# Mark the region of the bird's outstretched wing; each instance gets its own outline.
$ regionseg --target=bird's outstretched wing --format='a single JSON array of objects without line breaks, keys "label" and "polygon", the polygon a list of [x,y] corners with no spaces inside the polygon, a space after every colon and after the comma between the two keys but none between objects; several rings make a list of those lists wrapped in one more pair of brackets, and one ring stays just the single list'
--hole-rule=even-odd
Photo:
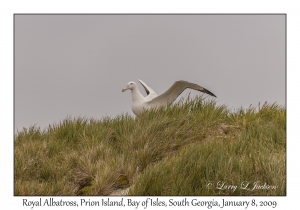
[{"label": "bird's outstretched wing", "polygon": [[139,79],[137,80],[141,83],[145,90],[147,94],[147,95],[146,99],[150,100],[156,97],[157,97],[157,95],[152,88],[147,85],[146,83]]},{"label": "bird's outstretched wing", "polygon": [[213,93],[206,89],[196,84],[185,81],[179,80],[181,81],[176,81],[169,89],[162,94],[154,98],[150,101],[147,103],[152,107],[158,107],[162,105],[168,105],[172,104],[181,93],[187,88],[189,88],[203,92],[212,96],[216,97]]}]

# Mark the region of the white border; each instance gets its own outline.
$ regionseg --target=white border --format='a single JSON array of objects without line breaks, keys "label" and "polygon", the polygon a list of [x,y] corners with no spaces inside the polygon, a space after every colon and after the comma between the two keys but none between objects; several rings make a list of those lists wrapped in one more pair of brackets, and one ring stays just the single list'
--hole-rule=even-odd
[{"label": "white border", "polygon": [[[287,207],[298,207],[298,198],[299,180],[298,182],[299,173],[298,158],[299,140],[297,133],[298,124],[296,120],[299,116],[299,85],[298,87],[300,53],[299,40],[300,40],[299,27],[300,23],[298,1],[256,0],[247,1],[235,0],[226,1],[222,0],[203,1],[173,0],[162,1],[162,0],[143,1],[139,0],[130,1],[118,0],[102,1],[98,0],[92,1],[88,0],[84,1],[69,1],[57,0],[45,1],[31,0],[27,1],[15,0],[3,0],[0,5],[0,22],[1,26],[0,53],[1,62],[0,75],[1,106],[0,113],[0,121],[1,163],[1,179],[2,183],[0,193],[0,204],[2,209],[20,209],[22,206],[22,197],[14,197],[13,194],[13,14],[16,13],[198,13],[202,13],[206,14],[211,13],[287,13],[287,103],[287,156],[288,160],[287,169],[287,197],[254,197],[258,200],[262,200],[265,198],[271,200],[277,200],[279,205],[276,209],[283,209]],[[232,197],[232,200],[247,199],[252,199],[249,197]],[[67,200],[74,199],[71,197],[61,197]],[[201,198],[210,200],[214,197],[203,197]],[[145,199],[142,197],[136,197],[136,199]],[[221,197],[216,197],[216,199],[221,199]]]}]

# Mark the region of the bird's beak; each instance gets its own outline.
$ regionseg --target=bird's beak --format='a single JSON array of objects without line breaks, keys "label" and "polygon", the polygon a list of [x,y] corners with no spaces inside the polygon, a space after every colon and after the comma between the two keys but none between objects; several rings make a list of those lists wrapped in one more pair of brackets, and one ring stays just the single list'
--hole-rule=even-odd
[{"label": "bird's beak", "polygon": [[123,92],[129,89],[129,86],[126,86],[126,87],[122,89],[122,93]]}]

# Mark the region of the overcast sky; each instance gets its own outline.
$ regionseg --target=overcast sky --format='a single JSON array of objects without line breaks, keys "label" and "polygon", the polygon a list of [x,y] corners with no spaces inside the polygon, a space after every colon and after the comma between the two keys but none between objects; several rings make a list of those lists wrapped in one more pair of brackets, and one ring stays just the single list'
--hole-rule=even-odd
[{"label": "overcast sky", "polygon": [[[285,105],[285,15],[14,15],[14,50],[15,128],[19,130],[36,124],[42,128],[50,124],[57,123],[69,116],[76,117],[91,117],[99,119],[105,116],[113,117],[127,112],[133,115],[131,109],[131,98],[130,91],[122,93],[121,89],[130,81],[143,80],[159,94],[164,92],[168,88],[177,80],[186,80],[200,85],[217,95],[217,101],[219,105],[225,104],[232,108],[255,106],[266,101],[270,103],[276,102],[281,105]],[[194,95],[203,93],[191,90],[182,92],[183,97],[190,91]],[[138,84],[141,92],[145,95],[142,86]]]}]

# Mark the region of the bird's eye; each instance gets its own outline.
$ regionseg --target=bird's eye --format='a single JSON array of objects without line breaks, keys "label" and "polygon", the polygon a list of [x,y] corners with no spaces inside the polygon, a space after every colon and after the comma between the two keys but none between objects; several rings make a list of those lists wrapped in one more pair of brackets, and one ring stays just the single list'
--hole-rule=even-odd
[{"label": "bird's eye", "polygon": [[132,85],[134,83],[129,83]]}]

